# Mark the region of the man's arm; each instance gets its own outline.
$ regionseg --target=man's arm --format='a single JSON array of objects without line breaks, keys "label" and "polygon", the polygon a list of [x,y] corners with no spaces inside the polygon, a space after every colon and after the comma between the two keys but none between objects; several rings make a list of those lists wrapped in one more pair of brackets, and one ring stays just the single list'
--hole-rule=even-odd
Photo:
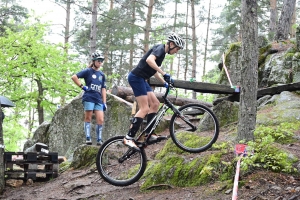
[{"label": "man's arm", "polygon": [[158,72],[163,75],[167,74],[161,70],[157,65],[155,61],[156,60],[156,56],[155,56],[151,54],[151,56],[150,54],[146,60],[147,64],[152,68]]},{"label": "man's arm", "polygon": [[165,81],[160,75],[157,71],[154,75],[155,78],[159,80],[160,80],[164,85]]}]

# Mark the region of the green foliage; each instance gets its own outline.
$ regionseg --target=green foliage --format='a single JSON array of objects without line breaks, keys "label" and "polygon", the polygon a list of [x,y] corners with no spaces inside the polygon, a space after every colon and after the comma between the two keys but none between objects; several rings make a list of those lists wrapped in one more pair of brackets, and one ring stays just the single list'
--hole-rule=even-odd
[{"label": "green foliage", "polygon": [[270,137],[274,138],[274,141],[282,144],[286,144],[289,143],[295,139],[293,139],[294,133],[295,131],[299,130],[300,126],[300,122],[294,123],[284,122],[286,123],[281,123],[280,125],[276,126],[258,126],[255,131],[254,134],[255,138],[262,138],[268,136],[272,136]]},{"label": "green foliage", "polygon": [[13,152],[22,151],[23,151],[22,146],[23,146],[22,143],[26,138],[27,132],[29,130],[27,130],[17,122],[10,117],[6,116],[3,122],[3,133],[4,137],[5,151]]},{"label": "green foliage", "polygon": [[276,127],[264,127],[262,126],[257,128],[254,133],[255,137],[255,141],[250,141],[248,144],[248,148],[254,150],[254,154],[250,156],[244,157],[241,166],[245,171],[250,167],[260,167],[277,172],[285,172],[290,173],[298,171],[292,165],[298,160],[294,157],[290,157],[288,153],[282,150],[275,142],[285,143],[291,139],[293,135],[293,131],[299,130],[300,123],[295,124],[287,123],[283,123]]},{"label": "green foliage", "polygon": [[[220,26],[213,30],[212,46],[213,46],[212,50],[216,50],[216,55],[211,58],[215,61],[219,61],[228,44],[229,44],[241,41],[241,18],[242,20],[241,13],[241,0],[228,0],[226,4],[221,12],[219,18],[218,16],[217,22]],[[257,17],[258,15],[258,31],[261,33],[266,33],[269,21],[269,15],[267,15],[269,7],[269,1],[262,0],[257,2],[258,6]]]},{"label": "green foliage", "polygon": [[223,142],[219,143],[217,140],[217,142],[213,144],[212,148],[218,150],[219,150],[223,153],[226,153],[232,151],[232,144],[228,142]]},{"label": "green foliage", "polygon": [[[1,47],[0,60],[1,64],[0,69],[0,73],[3,75],[0,79],[0,89],[4,95],[13,101],[16,105],[15,109],[16,117],[21,118],[25,117],[30,112],[34,112],[35,109],[43,110],[44,115],[39,117],[48,117],[50,121],[57,108],[57,104],[60,104],[60,97],[65,97],[68,101],[76,96],[78,88],[70,81],[70,77],[81,68],[80,64],[69,60],[75,57],[72,55],[67,56],[61,44],[55,45],[44,40],[46,33],[46,25],[35,23],[36,24],[25,23],[22,31],[14,32],[8,28],[6,31],[6,37],[0,37],[0,43]],[[29,117],[29,121],[31,121],[30,116]],[[38,114],[43,114],[39,112]]]},{"label": "green foliage", "polygon": [[0,1],[0,14],[1,18],[0,23],[0,36],[5,36],[5,30],[8,28],[12,29],[10,30],[18,31],[21,27],[24,20],[28,18],[28,12],[27,8],[25,8],[19,5],[17,1],[10,1],[4,0],[6,1],[1,0],[3,1]]}]

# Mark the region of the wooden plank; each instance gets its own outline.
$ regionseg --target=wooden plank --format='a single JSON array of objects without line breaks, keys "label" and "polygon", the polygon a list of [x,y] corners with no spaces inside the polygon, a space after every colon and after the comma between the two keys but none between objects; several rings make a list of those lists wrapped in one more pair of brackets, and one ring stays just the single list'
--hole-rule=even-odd
[{"label": "wooden plank", "polygon": [[[200,82],[194,82],[179,80],[174,80],[174,85],[176,88],[180,88],[189,90],[193,90],[196,92],[204,93],[219,94],[231,94],[235,93],[235,89],[225,85],[208,83]],[[163,87],[164,85],[159,81],[155,78],[150,78],[149,83],[152,86],[156,86]]]},{"label": "wooden plank", "polygon": [[296,83],[285,84],[283,85],[275,86],[267,88],[264,88],[258,89],[257,96],[259,98],[263,97],[261,96],[270,95],[279,94],[284,91],[296,91],[300,90],[300,82],[296,82]]},{"label": "wooden plank", "polygon": [[[279,94],[284,91],[299,91],[300,89],[300,82],[295,82],[297,83],[293,83],[276,86],[271,87],[267,88],[262,88],[258,89],[257,94],[257,99],[258,99],[266,95],[272,95]],[[239,94],[234,94],[232,95],[216,99],[213,103],[213,105],[216,105],[224,100],[230,101],[234,102],[235,101],[239,102],[239,98],[240,98]]]}]

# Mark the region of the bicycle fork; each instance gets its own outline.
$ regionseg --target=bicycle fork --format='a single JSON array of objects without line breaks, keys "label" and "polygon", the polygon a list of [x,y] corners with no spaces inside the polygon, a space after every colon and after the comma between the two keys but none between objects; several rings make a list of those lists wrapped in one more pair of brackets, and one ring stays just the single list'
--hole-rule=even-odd
[{"label": "bicycle fork", "polygon": [[131,148],[129,148],[127,152],[123,155],[118,160],[119,163],[123,163],[124,161],[128,159],[137,152],[137,151]]},{"label": "bicycle fork", "polygon": [[193,131],[193,132],[197,130],[197,127],[191,123],[189,119],[184,116],[178,109],[171,104],[170,107],[174,113],[174,114],[178,115],[176,116],[178,117],[188,124],[191,128],[190,129],[186,129],[186,131]]}]

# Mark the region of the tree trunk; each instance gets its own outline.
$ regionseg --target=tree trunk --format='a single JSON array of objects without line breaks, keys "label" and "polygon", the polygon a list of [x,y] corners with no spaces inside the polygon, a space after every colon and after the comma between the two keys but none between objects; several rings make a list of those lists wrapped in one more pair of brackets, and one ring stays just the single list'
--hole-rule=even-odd
[{"label": "tree trunk", "polygon": [[296,30],[296,45],[297,51],[300,51],[300,26],[298,26]]},{"label": "tree trunk", "polygon": [[92,23],[91,27],[90,44],[90,54],[94,53],[96,50],[96,43],[97,27],[97,0],[93,0],[92,11]]},{"label": "tree trunk", "polygon": [[[197,48],[196,50],[197,42],[196,33],[195,16],[195,1],[193,0],[191,0],[191,9],[192,27],[192,54],[193,52],[192,59],[192,73],[191,78],[192,76],[192,81],[196,81],[196,68],[197,62],[196,64],[197,58]],[[196,93],[194,90],[192,93],[192,98],[195,99],[196,99]]]},{"label": "tree trunk", "polygon": [[290,26],[290,31],[289,35],[290,33],[290,38],[295,38],[296,34],[296,30],[297,29],[293,28],[293,26],[296,22],[297,13],[297,9],[296,6],[295,6],[291,21]]},{"label": "tree trunk", "polygon": [[211,18],[210,20],[211,3],[211,0],[209,2],[208,18],[207,19],[207,27],[206,34],[205,43],[204,58],[203,68],[202,81],[204,81],[204,77],[206,73],[206,64],[207,54],[208,38],[209,30],[210,22]]},{"label": "tree trunk", "polygon": [[130,25],[131,31],[132,35],[131,33],[130,40],[130,47],[131,45],[130,51],[129,64],[130,68],[133,68],[133,64],[134,48],[134,32],[135,32],[134,30],[136,18],[136,13],[135,15],[136,9],[136,3],[134,0],[132,3],[132,24]]},{"label": "tree trunk", "polygon": [[[175,1],[174,17],[173,30],[173,32],[176,32],[177,16],[177,1]],[[170,74],[173,75],[174,75],[173,72],[173,64],[174,64],[172,59],[172,62],[170,64]]]},{"label": "tree trunk", "polygon": [[[68,54],[68,46],[70,34],[70,16],[71,4],[71,0],[67,0],[66,3],[67,4],[66,11],[66,21],[64,37],[64,49],[67,56]],[[65,96],[61,96],[60,99],[60,106],[62,107],[64,106],[66,102],[66,98]],[[66,84],[66,78],[64,75],[62,78],[63,83]],[[64,61],[67,62],[67,61],[68,60]],[[67,72],[64,73],[67,74]]]},{"label": "tree trunk", "polygon": [[144,41],[144,53],[146,53],[149,49],[149,43],[151,27],[152,13],[153,12],[154,0],[149,0],[149,2],[147,14],[145,30]]},{"label": "tree trunk", "polygon": [[292,19],[293,13],[294,13],[296,0],[284,0],[283,7],[281,13],[281,14],[277,28],[275,38],[275,40],[284,40],[288,39],[289,35],[290,27]]},{"label": "tree trunk", "polygon": [[[188,63],[188,59],[189,57],[188,52],[190,52],[186,50],[185,52],[186,52],[185,58],[185,62],[184,75],[184,80],[187,80],[187,73],[189,64]],[[189,11],[188,13],[189,9],[189,1],[187,1],[186,16],[186,37],[188,38],[188,17]],[[188,40],[187,38],[186,40],[186,48],[187,50],[188,44]],[[185,89],[185,93],[187,92]]]},{"label": "tree trunk", "polygon": [[39,124],[40,126],[44,121],[44,109],[42,105],[43,93],[43,89],[44,91],[42,84],[40,80],[36,80],[37,85],[38,89],[37,107],[38,114]]},{"label": "tree trunk", "polygon": [[274,36],[276,30],[277,20],[277,0],[270,0],[270,14],[269,31],[269,37],[271,40],[275,37]]},{"label": "tree trunk", "polygon": [[[3,120],[2,117],[2,113],[0,113],[0,194],[2,194],[4,190],[5,186],[4,171],[4,142],[3,137],[2,120]],[[0,112],[2,112],[1,103],[0,101]]]},{"label": "tree trunk", "polygon": [[257,5],[257,0],[242,0],[242,16],[241,30],[242,32],[242,50],[241,89],[239,109],[239,116],[238,129],[237,142],[242,140],[246,141],[250,141],[254,139],[254,132],[256,123],[257,101],[258,75],[258,28]]}]

